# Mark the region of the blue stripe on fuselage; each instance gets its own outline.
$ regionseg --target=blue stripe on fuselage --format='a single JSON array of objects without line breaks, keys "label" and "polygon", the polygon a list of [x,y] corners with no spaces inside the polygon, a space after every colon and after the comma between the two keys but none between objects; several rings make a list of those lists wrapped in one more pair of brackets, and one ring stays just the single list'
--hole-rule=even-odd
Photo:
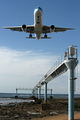
[{"label": "blue stripe on fuselage", "polygon": [[40,10],[42,13],[43,11],[41,7],[38,7],[34,9],[34,13],[36,10]]}]

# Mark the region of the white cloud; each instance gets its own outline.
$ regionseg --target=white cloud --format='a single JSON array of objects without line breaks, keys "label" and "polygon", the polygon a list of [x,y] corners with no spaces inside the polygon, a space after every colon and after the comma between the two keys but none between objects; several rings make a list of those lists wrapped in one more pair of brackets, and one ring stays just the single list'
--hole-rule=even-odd
[{"label": "white cloud", "polygon": [[[32,88],[38,83],[45,74],[59,57],[51,55],[51,53],[43,53],[43,51],[36,51],[38,52],[32,51],[22,51],[12,50],[8,48],[4,47],[0,47],[0,92],[15,92],[15,89],[16,87],[27,88],[25,87],[30,88],[30,87]],[[53,93],[67,93],[67,81],[68,77],[66,72],[63,76],[62,74],[59,78],[57,78],[49,83],[48,86],[48,88],[53,88]],[[80,86],[78,83],[77,85],[77,91],[79,94]],[[80,72],[80,64],[79,66],[79,74]],[[79,80],[77,80],[78,82],[80,81]],[[79,77],[78,79],[80,78],[80,75]],[[64,79],[65,77],[65,81]]]},{"label": "white cloud", "polygon": [[[52,62],[53,58],[54,57],[49,54],[39,52],[29,51],[19,51],[13,50],[3,47],[1,47],[0,50],[0,84],[1,82],[0,87],[0,91],[4,92],[6,91],[10,92],[6,89],[6,86],[9,88],[7,89],[12,88],[11,92],[12,91],[14,91],[12,90],[16,88],[14,87],[34,87],[43,76],[48,69],[49,69],[51,65],[50,66],[50,62],[51,60]],[[7,84],[6,83],[7,81]]]}]

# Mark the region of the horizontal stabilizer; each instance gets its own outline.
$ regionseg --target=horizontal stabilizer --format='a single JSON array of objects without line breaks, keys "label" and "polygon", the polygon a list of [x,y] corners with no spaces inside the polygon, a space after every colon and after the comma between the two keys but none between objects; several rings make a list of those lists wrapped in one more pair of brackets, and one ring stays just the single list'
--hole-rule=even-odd
[{"label": "horizontal stabilizer", "polygon": [[[41,37],[41,39],[51,39],[51,37]],[[36,37],[25,37],[27,38],[31,38],[36,39]]]}]

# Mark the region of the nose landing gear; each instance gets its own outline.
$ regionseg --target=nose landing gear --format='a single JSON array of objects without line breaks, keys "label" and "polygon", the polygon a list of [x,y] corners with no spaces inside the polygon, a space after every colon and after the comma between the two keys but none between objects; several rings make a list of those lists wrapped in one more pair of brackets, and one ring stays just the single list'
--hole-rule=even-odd
[{"label": "nose landing gear", "polygon": [[30,33],[29,37],[32,38],[32,34]]},{"label": "nose landing gear", "polygon": [[47,38],[47,35],[45,33],[44,38]]}]

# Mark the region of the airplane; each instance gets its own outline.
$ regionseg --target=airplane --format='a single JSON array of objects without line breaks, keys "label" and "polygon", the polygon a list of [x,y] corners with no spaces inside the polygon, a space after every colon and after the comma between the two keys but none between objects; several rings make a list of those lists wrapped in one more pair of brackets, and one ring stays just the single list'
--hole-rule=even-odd
[{"label": "airplane", "polygon": [[[38,7],[34,9],[34,25],[30,25],[26,26],[24,23],[22,26],[6,27],[1,27],[5,29],[10,29],[10,30],[22,32],[23,31],[27,33],[31,33],[28,35],[30,36],[25,38],[36,38],[37,40],[42,39],[49,39],[52,37],[47,37],[47,33],[56,32],[63,32],[67,30],[73,30],[76,28],[68,28],[56,27],[53,25],[50,26],[42,25],[42,15],[43,11],[41,7]],[[35,34],[35,37],[32,37],[32,34]],[[44,37],[41,37],[41,34],[44,34]]]}]

